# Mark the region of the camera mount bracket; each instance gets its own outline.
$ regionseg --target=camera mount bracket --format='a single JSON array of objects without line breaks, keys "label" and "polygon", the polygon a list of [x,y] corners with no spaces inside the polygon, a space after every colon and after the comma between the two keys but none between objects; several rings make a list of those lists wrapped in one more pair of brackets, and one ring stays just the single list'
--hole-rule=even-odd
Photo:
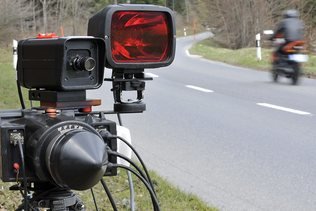
[{"label": "camera mount bracket", "polygon": [[[140,113],[146,110],[146,104],[142,102],[143,96],[143,92],[145,89],[145,81],[154,79],[150,77],[145,77],[144,69],[127,70],[125,69],[113,69],[112,74],[112,78],[106,78],[105,81],[112,81],[112,87],[111,91],[113,92],[114,102],[114,112],[123,113]],[[137,94],[136,99],[129,99],[125,102],[122,98],[122,93],[125,91],[136,91]]]},{"label": "camera mount bracket", "polygon": [[40,101],[40,106],[43,108],[57,108],[78,109],[86,109],[91,110],[92,105],[93,106],[97,106],[101,105],[101,100],[99,99],[92,99],[87,100],[86,97],[86,90],[70,91],[61,91],[39,90],[29,90],[29,100],[38,101]]}]

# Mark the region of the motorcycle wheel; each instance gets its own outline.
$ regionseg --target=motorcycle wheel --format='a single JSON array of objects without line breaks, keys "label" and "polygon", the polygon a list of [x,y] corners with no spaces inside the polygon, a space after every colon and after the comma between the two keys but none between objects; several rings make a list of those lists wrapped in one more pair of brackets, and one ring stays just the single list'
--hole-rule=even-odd
[{"label": "motorcycle wheel", "polygon": [[272,78],[274,82],[277,82],[278,80],[278,76],[279,76],[277,71],[274,67],[271,72],[272,72]]},{"label": "motorcycle wheel", "polygon": [[299,64],[293,64],[293,68],[294,72],[293,70],[292,81],[292,85],[297,85],[299,82],[299,78],[301,73],[299,72],[301,72]]}]

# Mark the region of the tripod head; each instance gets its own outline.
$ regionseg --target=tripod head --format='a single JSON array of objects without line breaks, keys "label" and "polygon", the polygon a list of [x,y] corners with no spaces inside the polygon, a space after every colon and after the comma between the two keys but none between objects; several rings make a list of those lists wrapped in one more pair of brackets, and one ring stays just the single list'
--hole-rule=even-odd
[{"label": "tripod head", "polygon": [[34,191],[32,199],[27,202],[23,201],[21,205],[15,211],[23,211],[25,206],[24,202],[25,203],[29,203],[30,207],[34,210],[44,210],[42,209],[53,211],[86,211],[85,206],[81,199],[74,193],[70,190],[55,187],[50,184],[40,183],[36,183],[35,186],[36,190]]}]

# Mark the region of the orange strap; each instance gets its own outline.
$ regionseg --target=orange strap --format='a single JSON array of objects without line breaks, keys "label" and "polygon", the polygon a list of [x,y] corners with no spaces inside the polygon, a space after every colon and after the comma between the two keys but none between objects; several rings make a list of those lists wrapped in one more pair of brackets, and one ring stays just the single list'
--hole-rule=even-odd
[{"label": "orange strap", "polygon": [[282,51],[287,52],[292,50],[294,46],[303,46],[305,43],[305,41],[301,40],[296,40],[298,41],[294,41],[289,43],[282,48]]}]

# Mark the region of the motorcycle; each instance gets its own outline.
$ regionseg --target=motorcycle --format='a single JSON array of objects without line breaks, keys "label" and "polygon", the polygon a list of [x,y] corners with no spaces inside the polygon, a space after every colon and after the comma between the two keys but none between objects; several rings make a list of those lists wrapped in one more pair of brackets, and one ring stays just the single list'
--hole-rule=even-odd
[{"label": "motorcycle", "polygon": [[[276,50],[272,53],[272,77],[274,82],[277,82],[280,75],[284,76],[291,79],[293,85],[298,84],[299,78],[303,72],[302,68],[302,64],[308,61],[308,57],[305,50],[304,46],[305,42],[301,40],[297,40],[299,41],[294,41],[287,44],[283,46],[281,50]],[[281,38],[277,38],[273,40],[273,45],[278,49],[285,43],[285,40]]]}]

